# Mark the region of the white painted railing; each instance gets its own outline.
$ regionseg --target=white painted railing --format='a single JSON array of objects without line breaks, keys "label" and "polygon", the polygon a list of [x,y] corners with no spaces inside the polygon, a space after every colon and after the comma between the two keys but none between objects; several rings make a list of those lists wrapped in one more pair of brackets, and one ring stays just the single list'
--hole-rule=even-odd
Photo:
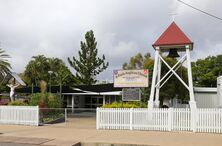
[{"label": "white painted railing", "polygon": [[222,109],[198,109],[196,115],[196,131],[199,132],[203,132],[218,133],[222,133]]},{"label": "white painted railing", "polygon": [[16,124],[29,125],[33,125],[38,126],[39,122],[39,110],[38,106],[0,106],[0,124]]},{"label": "white painted railing", "polygon": [[172,111],[170,112],[170,111],[168,112],[174,114],[172,116],[172,122],[170,123],[172,128],[172,131],[190,131],[191,129],[191,112],[189,108],[171,108],[167,109]]},{"label": "white painted railing", "polygon": [[152,110],[145,108],[138,108],[134,109],[124,108],[97,108],[97,129],[118,129],[143,130],[166,131],[186,131],[203,132],[222,133],[222,109],[196,109],[191,115],[191,110],[188,108],[171,108],[167,109],[155,108]]},{"label": "white painted railing", "polygon": [[[168,113],[167,109],[153,109],[152,113],[151,111],[150,111],[146,108],[139,108],[135,109],[131,109],[132,113],[133,111],[132,118],[133,120],[131,124],[132,124],[132,129],[143,130],[152,130],[163,131],[167,131],[169,128],[169,121],[171,117],[170,116]],[[167,120],[162,120],[165,119]]]}]

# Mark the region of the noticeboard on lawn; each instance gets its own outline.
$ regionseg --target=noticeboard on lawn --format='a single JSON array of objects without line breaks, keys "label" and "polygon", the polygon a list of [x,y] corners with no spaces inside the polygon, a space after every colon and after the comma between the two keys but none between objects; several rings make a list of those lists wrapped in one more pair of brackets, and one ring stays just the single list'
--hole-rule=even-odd
[{"label": "noticeboard on lawn", "polygon": [[140,101],[141,97],[141,95],[140,88],[123,88],[122,93],[122,101]]},{"label": "noticeboard on lawn", "polygon": [[113,79],[114,77],[114,87],[148,87],[148,77],[149,71],[146,69],[142,69],[140,70],[114,70]]}]

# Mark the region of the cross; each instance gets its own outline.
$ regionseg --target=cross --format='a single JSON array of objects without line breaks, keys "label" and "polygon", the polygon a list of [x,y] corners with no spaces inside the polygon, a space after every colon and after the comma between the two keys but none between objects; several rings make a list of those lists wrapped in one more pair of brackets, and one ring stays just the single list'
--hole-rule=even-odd
[{"label": "cross", "polygon": [[172,20],[173,21],[174,21],[177,14],[178,13],[170,13],[169,15],[171,16]]}]

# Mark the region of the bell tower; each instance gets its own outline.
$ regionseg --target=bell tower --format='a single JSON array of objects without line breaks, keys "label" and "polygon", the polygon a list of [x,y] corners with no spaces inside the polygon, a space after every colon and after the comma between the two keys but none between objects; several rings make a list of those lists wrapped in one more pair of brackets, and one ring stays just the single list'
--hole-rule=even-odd
[{"label": "bell tower", "polygon": [[[189,95],[190,99],[189,104],[191,109],[196,109],[196,103],[195,101],[193,88],[192,73],[191,66],[190,53],[193,49],[193,43],[177,25],[174,21],[170,25],[162,34],[156,41],[153,45],[153,47],[155,50],[155,56],[152,81],[150,96],[148,103],[148,108],[151,109],[157,107],[159,107],[159,95],[160,89],[171,77],[173,75],[182,83],[189,92]],[[188,74],[188,85],[176,72],[181,66],[186,61],[186,65]],[[172,67],[164,60],[163,55],[164,54],[165,54],[168,53],[167,57],[178,58],[176,64]],[[165,75],[161,76],[161,64],[163,63],[166,65],[169,70]],[[182,54],[183,54],[183,56],[179,56],[178,52]]]}]

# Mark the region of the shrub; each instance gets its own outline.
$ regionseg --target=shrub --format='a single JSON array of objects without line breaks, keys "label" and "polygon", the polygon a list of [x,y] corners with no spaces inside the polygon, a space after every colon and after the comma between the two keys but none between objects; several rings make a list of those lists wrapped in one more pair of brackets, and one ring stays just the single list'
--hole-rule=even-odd
[{"label": "shrub", "polygon": [[9,99],[11,97],[7,96],[0,96],[0,100],[3,99]]},{"label": "shrub", "polygon": [[7,96],[0,96],[0,105],[8,105],[9,101],[10,103],[10,98]]},{"label": "shrub", "polygon": [[101,107],[104,108],[145,108],[148,106],[144,103],[136,102],[122,102],[124,103],[118,102],[114,102],[111,104],[106,104],[103,106]]},{"label": "shrub", "polygon": [[41,99],[45,97],[44,96],[42,93],[36,93],[34,94],[33,94],[29,96],[30,100],[30,103],[29,104],[33,106],[35,106],[39,105]]},{"label": "shrub", "polygon": [[62,107],[62,100],[57,94],[47,93],[34,93],[36,94],[32,94],[30,97],[30,105],[34,106],[39,105],[40,108],[58,108]]},{"label": "shrub", "polygon": [[28,104],[22,101],[18,100],[14,101],[13,101],[8,104],[8,105],[15,106],[28,106]]},{"label": "shrub", "polygon": [[55,121],[59,119],[64,118],[64,113],[57,109],[43,109],[46,108],[61,108],[63,104],[62,100],[58,94],[46,93],[46,83],[45,81],[41,81],[40,83],[41,93],[37,93],[33,94],[29,97],[30,99],[30,105],[36,106],[37,104],[40,108],[39,114],[40,116],[40,122],[45,123],[55,122]]}]

